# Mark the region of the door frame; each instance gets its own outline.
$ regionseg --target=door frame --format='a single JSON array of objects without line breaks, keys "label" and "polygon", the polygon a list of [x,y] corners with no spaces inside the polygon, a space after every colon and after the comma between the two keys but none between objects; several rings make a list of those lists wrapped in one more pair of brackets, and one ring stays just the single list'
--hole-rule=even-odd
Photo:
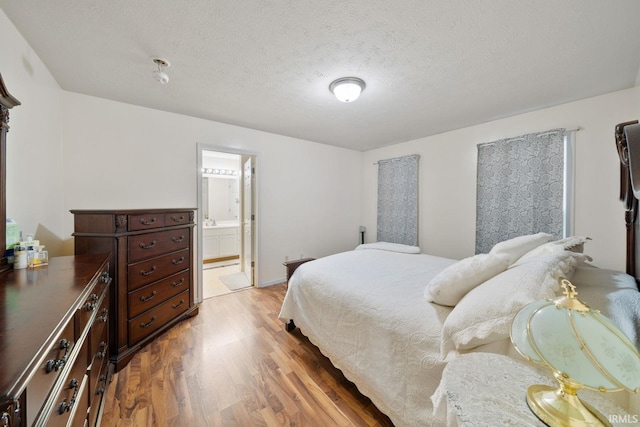
[{"label": "door frame", "polygon": [[254,249],[253,253],[254,271],[254,281],[253,286],[259,287],[261,275],[259,259],[260,261],[260,223],[261,217],[260,212],[260,180],[258,176],[260,165],[260,153],[255,151],[243,150],[203,143],[197,143],[196,169],[197,197],[196,230],[196,251],[194,265],[196,265],[196,282],[194,300],[195,304],[203,301],[203,250],[202,246],[203,238],[203,230],[201,225],[203,221],[202,175],[203,161],[203,151],[211,151],[237,155],[242,156],[250,156],[254,158],[254,169],[255,185],[252,186],[255,220],[253,223],[252,237]]},{"label": "door frame", "polygon": [[[255,185],[255,165],[256,161],[254,156],[240,156],[240,168],[242,171],[240,184],[241,192],[240,197],[242,201],[239,217],[240,229],[239,227],[240,247],[240,256],[241,270],[247,278],[252,286],[255,286],[255,265],[254,258],[255,248],[253,236],[255,219],[254,201],[253,199],[255,195],[253,189]],[[249,182],[249,190],[247,193],[247,182]],[[249,170],[247,171],[247,164]]]}]

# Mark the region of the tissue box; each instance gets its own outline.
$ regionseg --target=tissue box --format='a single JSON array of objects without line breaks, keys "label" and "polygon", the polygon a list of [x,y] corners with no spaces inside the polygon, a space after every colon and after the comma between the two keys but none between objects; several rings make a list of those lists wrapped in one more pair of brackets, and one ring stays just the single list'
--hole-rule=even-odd
[{"label": "tissue box", "polygon": [[10,249],[14,247],[20,240],[20,234],[19,227],[17,223],[11,220],[7,220],[6,227],[6,249]]}]

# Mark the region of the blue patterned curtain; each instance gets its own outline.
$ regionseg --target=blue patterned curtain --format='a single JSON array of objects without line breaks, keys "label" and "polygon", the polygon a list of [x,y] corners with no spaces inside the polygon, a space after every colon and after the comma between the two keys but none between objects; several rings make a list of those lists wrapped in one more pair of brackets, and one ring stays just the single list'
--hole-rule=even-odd
[{"label": "blue patterned curtain", "polygon": [[377,212],[377,241],[391,242],[417,246],[418,242],[418,175],[419,155],[406,156],[378,161],[378,189]]},{"label": "blue patterned curtain", "polygon": [[564,129],[556,129],[478,145],[477,184],[476,253],[488,253],[495,243],[514,237],[541,232],[549,233],[559,238],[563,236],[564,176],[565,153],[564,148]]}]

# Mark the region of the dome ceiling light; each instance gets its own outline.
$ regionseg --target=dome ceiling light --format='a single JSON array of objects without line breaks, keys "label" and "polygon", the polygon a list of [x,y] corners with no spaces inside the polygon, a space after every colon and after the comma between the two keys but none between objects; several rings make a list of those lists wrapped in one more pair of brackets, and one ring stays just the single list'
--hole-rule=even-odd
[{"label": "dome ceiling light", "polygon": [[355,77],[344,77],[334,81],[329,85],[329,89],[336,97],[339,101],[347,103],[355,101],[366,87],[365,83],[362,79]]}]

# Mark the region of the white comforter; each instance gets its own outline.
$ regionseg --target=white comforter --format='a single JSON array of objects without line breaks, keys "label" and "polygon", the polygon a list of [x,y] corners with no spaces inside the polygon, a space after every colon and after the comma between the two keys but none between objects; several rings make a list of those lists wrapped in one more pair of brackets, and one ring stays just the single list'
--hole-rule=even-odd
[{"label": "white comforter", "polygon": [[292,319],[301,330],[362,393],[370,398],[383,413],[387,414],[396,426],[430,425],[433,421],[431,397],[440,380],[444,364],[440,356],[441,326],[452,309],[426,302],[423,295],[426,285],[438,272],[457,261],[423,254],[396,253],[386,250],[368,249],[341,253],[304,264],[297,269],[291,278],[279,317],[284,320]]}]

